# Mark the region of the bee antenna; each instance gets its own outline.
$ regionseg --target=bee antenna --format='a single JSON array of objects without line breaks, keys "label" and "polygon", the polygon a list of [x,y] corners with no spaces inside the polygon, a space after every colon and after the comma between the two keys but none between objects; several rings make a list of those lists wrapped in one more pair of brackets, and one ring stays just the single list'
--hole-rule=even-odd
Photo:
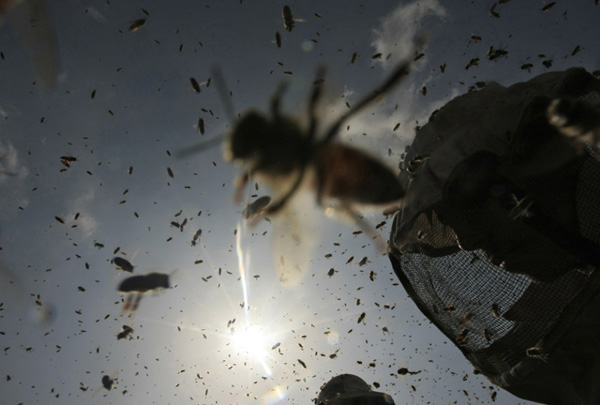
[{"label": "bee antenna", "polygon": [[225,110],[226,117],[230,122],[234,122],[236,118],[235,115],[235,111],[233,103],[231,99],[231,94],[227,87],[221,68],[218,65],[212,68],[212,75],[215,81],[217,89],[218,95],[222,102]]},{"label": "bee antenna", "polygon": [[224,136],[224,134],[220,134],[212,138],[181,149],[175,152],[175,156],[178,158],[184,158],[194,154],[202,152],[215,146],[221,143]]}]

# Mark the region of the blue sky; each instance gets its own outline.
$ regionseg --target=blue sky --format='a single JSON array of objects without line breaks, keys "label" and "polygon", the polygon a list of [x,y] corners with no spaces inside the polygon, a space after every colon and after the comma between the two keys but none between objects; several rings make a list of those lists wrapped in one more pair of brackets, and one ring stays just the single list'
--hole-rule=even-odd
[{"label": "blue sky", "polygon": [[[305,98],[318,66],[327,66],[325,101],[319,112],[323,122],[331,122],[350,104],[382,81],[395,64],[410,54],[417,33],[425,33],[429,39],[409,78],[383,100],[352,119],[339,138],[370,151],[394,168],[418,125],[423,125],[434,110],[479,81],[496,81],[506,86],[548,71],[582,66],[591,71],[600,69],[600,54],[597,50],[599,7],[591,0],[559,1],[547,12],[543,1],[511,2],[495,6],[500,18],[490,15],[493,2],[471,1],[270,2],[236,1],[91,1],[59,0],[45,3],[58,61],[55,87],[47,89],[36,74],[36,48],[17,39],[21,21],[8,15],[0,26],[0,202],[0,391],[6,403],[240,403],[310,403],[323,383],[340,372],[357,374],[377,390],[391,394],[397,403],[491,403],[493,391],[499,404],[525,403],[491,386],[415,307],[395,277],[388,261],[364,235],[354,236],[355,227],[312,212],[318,227],[311,233],[312,249],[303,256],[307,263],[302,280],[292,287],[279,284],[271,255],[273,224],[266,221],[240,230],[247,275],[248,313],[241,304],[244,300],[234,234],[244,207],[233,203],[233,180],[239,170],[223,160],[220,147],[180,160],[173,155],[181,148],[226,132],[231,126],[214,84],[195,94],[188,79],[207,80],[215,66],[221,68],[237,114],[254,107],[267,112],[269,98],[282,79],[291,82],[283,106],[288,114],[301,118]],[[123,298],[115,288],[126,276],[109,263],[115,250],[134,264],[134,274],[171,273],[172,288],[145,296],[133,316],[121,312]],[[261,346],[250,354],[230,330],[244,330],[246,323],[263,333]],[[292,32],[284,30],[280,12],[287,3],[298,20]],[[485,56],[490,47],[507,50],[507,56],[491,61]],[[132,340],[116,340],[123,324],[133,327]],[[101,388],[103,374],[117,379],[112,391]],[[148,23],[136,32],[127,31],[131,22],[144,17]],[[202,137],[194,126],[202,116],[207,131]],[[68,169],[61,162],[61,155],[78,158]],[[189,243],[197,229],[203,230],[198,246]],[[421,373],[399,376],[401,366]],[[183,232],[170,225],[188,219]],[[275,32],[282,34],[282,48],[275,46]],[[51,318],[39,317],[40,311],[52,311]],[[388,235],[391,218],[380,234]],[[270,193],[261,184],[257,195]],[[374,224],[384,217],[371,213]],[[476,57],[478,65],[464,69]]]}]

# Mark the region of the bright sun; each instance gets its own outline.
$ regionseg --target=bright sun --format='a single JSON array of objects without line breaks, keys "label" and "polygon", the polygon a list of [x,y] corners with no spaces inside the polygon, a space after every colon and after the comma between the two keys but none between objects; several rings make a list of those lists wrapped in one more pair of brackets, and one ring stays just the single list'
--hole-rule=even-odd
[{"label": "bright sun", "polygon": [[237,350],[255,357],[263,357],[266,350],[267,342],[266,335],[262,329],[257,325],[249,325],[239,330],[235,330],[232,335],[232,341],[233,345]]},{"label": "bright sun", "polygon": [[271,377],[272,372],[266,363],[267,351],[269,345],[267,333],[262,328],[257,325],[249,325],[241,329],[234,331],[231,337],[233,347],[238,351],[251,357],[262,365],[266,374]]}]

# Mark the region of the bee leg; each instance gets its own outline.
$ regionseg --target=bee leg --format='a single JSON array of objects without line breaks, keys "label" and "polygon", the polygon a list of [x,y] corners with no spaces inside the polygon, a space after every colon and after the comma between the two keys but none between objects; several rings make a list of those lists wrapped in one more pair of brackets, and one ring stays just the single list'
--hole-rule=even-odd
[{"label": "bee leg", "polygon": [[303,166],[300,171],[298,177],[291,188],[287,192],[286,194],[277,201],[273,203],[264,210],[268,214],[274,214],[278,212],[287,202],[298,189],[304,177],[305,169]]},{"label": "bee leg", "polygon": [[131,311],[132,313],[136,311],[142,298],[142,296],[143,295],[139,294],[137,296],[134,304]]},{"label": "bee leg", "polygon": [[281,82],[278,86],[271,99],[270,106],[270,110],[274,117],[280,117],[280,110],[281,100],[288,87],[288,82]]},{"label": "bee leg", "polygon": [[[338,132],[340,128],[346,120],[374,101],[379,97],[401,82],[403,78],[408,75],[413,64],[413,59],[409,58],[398,66],[396,68],[384,83],[383,83],[369,94],[366,95],[355,104],[332,125],[326,133],[325,137],[322,142],[325,143],[331,140]],[[415,48],[422,46],[426,39],[424,38],[418,38]]]},{"label": "bee leg", "polygon": [[123,309],[122,307],[122,312],[124,312],[128,311],[131,305],[132,300],[132,296],[130,295],[128,295],[124,304]]},{"label": "bee leg", "polygon": [[251,177],[251,171],[246,171],[246,172],[236,178],[235,182],[234,203],[236,204],[240,204],[242,200],[242,193],[245,186],[247,184]]},{"label": "bee leg", "polygon": [[315,112],[317,104],[321,97],[322,93],[322,84],[324,79],[325,71],[325,66],[320,66],[317,72],[315,80],[313,83],[313,89],[311,95],[309,99],[308,110],[309,120],[308,139],[313,139],[316,132],[317,120]]}]

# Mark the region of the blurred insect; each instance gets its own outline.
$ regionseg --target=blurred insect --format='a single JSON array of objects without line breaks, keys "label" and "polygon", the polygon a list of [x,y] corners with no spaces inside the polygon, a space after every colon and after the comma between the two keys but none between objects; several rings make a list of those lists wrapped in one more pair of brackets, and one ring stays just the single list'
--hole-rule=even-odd
[{"label": "blurred insect", "polygon": [[504,49],[493,49],[495,48],[491,45],[487,52],[487,56],[489,60],[494,60],[507,55],[508,53],[509,52]]},{"label": "blurred insect", "polygon": [[533,64],[529,63],[525,63],[527,64],[522,64],[520,68],[523,70],[528,70],[526,71],[530,72],[532,67],[533,67]]},{"label": "blurred insect", "polygon": [[200,93],[200,86],[198,82],[197,82],[195,78],[191,77],[190,78],[190,83],[193,89],[196,93]]},{"label": "blurred insect", "polygon": [[547,11],[551,9],[551,8],[557,3],[553,1],[546,5],[542,8],[542,11]]},{"label": "blurred insect", "polygon": [[112,259],[111,262],[112,263],[120,269],[124,271],[132,273],[134,268],[134,266],[127,260],[121,257],[117,256]]},{"label": "blurred insect", "polygon": [[110,375],[108,374],[104,374],[101,379],[101,386],[95,389],[92,394],[92,397],[95,397],[97,395],[103,390],[112,391],[110,390],[114,389],[118,382],[117,378],[121,370],[117,370]]},{"label": "blurred insect", "polygon": [[271,201],[271,197],[267,196],[262,196],[253,202],[247,205],[243,212],[244,218],[248,219],[252,218],[261,214]]},{"label": "blurred insect", "polygon": [[117,289],[119,292],[128,293],[123,309],[123,313],[130,310],[131,314],[136,311],[144,293],[162,288],[170,288],[169,275],[160,273],[148,273],[150,274],[129,277],[120,283]]},{"label": "blurred insect", "polygon": [[288,32],[292,31],[295,25],[295,23],[291,10],[289,6],[285,5],[282,12],[283,22],[284,27]]},{"label": "blurred insect", "polygon": [[209,87],[211,82],[210,78],[204,81],[200,82],[197,81],[194,77],[190,77],[190,83],[194,92],[199,93],[201,92],[201,86],[204,86]]},{"label": "blurred insect", "polygon": [[600,149],[600,103],[597,102],[593,103],[584,99],[575,99],[563,98],[553,100],[550,104],[547,110],[547,117],[549,122],[563,135],[572,143],[577,151],[581,153],[586,143],[597,150]]},{"label": "blurred insect", "polygon": [[493,317],[499,318],[500,316],[500,309],[498,304],[497,303],[493,303],[492,305],[491,314]]},{"label": "blurred insect", "polygon": [[473,314],[471,313],[467,313],[459,319],[459,324],[463,325],[468,324],[470,323],[473,317]]},{"label": "blurred insect", "polygon": [[275,38],[276,47],[281,48],[282,42],[281,36],[278,31],[277,33],[276,31]]},{"label": "blurred insect", "polygon": [[482,39],[482,37],[478,35],[472,35],[470,38],[469,43],[472,42],[480,42]]},{"label": "blurred insect", "polygon": [[[263,209],[264,214],[286,219],[274,222],[273,249],[276,255],[275,259],[281,281],[293,279],[303,271],[308,262],[315,232],[311,230],[310,203],[302,203],[303,194],[298,191],[308,191],[316,195],[316,204],[326,208],[327,214],[336,214],[353,222],[372,238],[377,236],[376,231],[356,212],[365,208],[397,206],[404,196],[404,190],[394,171],[362,150],[334,140],[347,120],[354,116],[401,82],[409,73],[413,61],[410,57],[395,68],[387,79],[373,91],[364,96],[321,133],[317,116],[318,106],[323,91],[324,69],[319,69],[312,87],[307,104],[307,124],[304,128],[297,120],[281,112],[281,101],[286,89],[286,82],[280,84],[271,99],[269,116],[255,110],[248,111],[238,119],[225,142],[225,159],[243,166],[244,172],[236,179],[234,199],[239,203],[242,199],[242,191],[253,176],[267,184],[274,194],[269,205]],[[221,138],[216,137],[186,149],[179,153],[180,157],[204,150],[216,144]],[[234,117],[233,108],[225,96],[227,92],[221,78],[217,82],[229,116]],[[220,77],[218,71],[213,76]]]},{"label": "blurred insect", "polygon": [[456,343],[460,346],[466,345],[468,341],[468,335],[470,331],[470,330],[465,328],[465,329],[462,330],[456,338]]},{"label": "blurred insect", "polygon": [[362,313],[361,313],[357,321],[358,324],[359,322],[359,324],[363,321],[366,316],[366,313],[364,312]]},{"label": "blurred insect", "polygon": [[133,328],[127,325],[123,325],[122,330],[119,334],[118,332],[117,339],[119,340],[123,339],[127,337],[133,332]]},{"label": "blurred insect", "polygon": [[135,32],[139,30],[144,27],[147,21],[146,18],[141,18],[132,22],[129,28],[130,33],[131,32]]},{"label": "blurred insect", "polygon": [[198,122],[196,126],[201,135],[204,135],[205,131],[205,123],[203,118],[199,118]]},{"label": "blurred insect", "polygon": [[476,66],[478,66],[479,60],[479,58],[472,58],[465,67],[466,71],[467,70],[471,67]]},{"label": "blurred insect", "polygon": [[198,229],[195,233],[192,240],[191,245],[195,247],[202,233],[202,229]]},{"label": "blurred insect", "polygon": [[421,373],[422,370],[412,371],[409,370],[405,367],[400,367],[402,368],[398,369],[398,374],[403,375],[404,375],[408,374],[413,375]]},{"label": "blurred insect", "polygon": [[527,349],[526,350],[526,355],[529,357],[538,359],[546,363],[550,360],[550,354],[545,351],[544,350],[544,349],[538,346],[534,346]]},{"label": "blurred insect", "polygon": [[104,375],[102,378],[102,384],[105,389],[109,391],[111,390],[115,380],[113,379],[108,375]]},{"label": "blurred insect", "polygon": [[60,158],[61,162],[65,167],[69,168],[71,164],[77,161],[77,158],[76,158],[72,156],[61,156]]},{"label": "blurred insect", "polygon": [[495,10],[497,3],[494,3],[491,8],[490,11],[490,15],[495,18],[500,18],[499,12],[498,14]]}]

